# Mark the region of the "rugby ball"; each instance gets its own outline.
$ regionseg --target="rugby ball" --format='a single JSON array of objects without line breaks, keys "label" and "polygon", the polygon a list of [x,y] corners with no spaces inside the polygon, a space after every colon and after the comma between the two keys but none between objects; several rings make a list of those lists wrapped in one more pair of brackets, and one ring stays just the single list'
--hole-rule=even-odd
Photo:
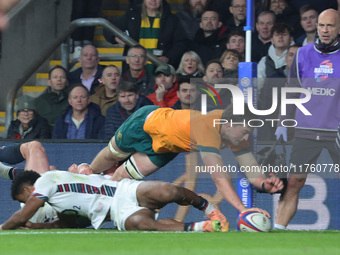
[{"label": "rugby ball", "polygon": [[237,228],[239,231],[246,232],[268,232],[271,228],[271,223],[269,218],[263,214],[256,211],[245,211],[247,212],[240,213],[238,217]]}]

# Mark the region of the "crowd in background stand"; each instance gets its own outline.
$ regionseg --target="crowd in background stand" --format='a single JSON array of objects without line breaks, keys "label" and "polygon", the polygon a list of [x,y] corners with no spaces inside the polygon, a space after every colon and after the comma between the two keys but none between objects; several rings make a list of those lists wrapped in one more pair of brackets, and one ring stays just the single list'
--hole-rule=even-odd
[{"label": "crowd in background stand", "polygon": [[[181,109],[189,100],[194,107],[190,106],[189,109],[199,109],[202,88],[206,88],[205,84],[214,86],[215,82],[238,85],[238,63],[244,61],[245,43],[245,35],[243,29],[246,17],[247,0],[186,0],[181,9],[172,15],[170,5],[164,0],[130,1],[129,9],[125,14],[110,21],[140,44],[130,48],[118,38],[108,31],[104,30],[104,35],[109,42],[123,44],[125,48],[124,53],[127,57],[122,72],[115,66],[101,66],[98,51],[93,45],[94,28],[80,28],[72,35],[74,50],[73,57],[79,58],[80,68],[72,72],[68,72],[60,66],[55,67],[49,72],[48,87],[37,99],[22,98],[17,101],[27,100],[31,108],[17,110],[17,119],[11,123],[7,138],[39,138],[62,137],[54,135],[55,120],[68,112],[71,106],[69,92],[76,84],[83,84],[90,92],[89,105],[99,104],[99,115],[105,119],[111,118],[107,114],[109,108],[114,106],[122,112],[123,119],[138,108],[151,103],[164,107],[174,107]],[[258,62],[259,94],[258,109],[266,109],[271,106],[271,92],[273,87],[282,88],[286,81],[291,62],[298,48],[291,45],[303,46],[314,41],[316,34],[316,22],[319,13],[328,8],[338,8],[338,0],[321,1],[309,0],[299,1],[281,0],[256,0],[255,5],[256,20],[252,40],[252,61]],[[102,1],[94,0],[72,0],[72,8],[71,21],[80,18],[99,17]],[[132,104],[136,109],[123,108],[128,104],[118,101],[121,97],[116,88],[130,82],[136,85],[137,95]],[[223,102],[216,104],[208,98],[208,109],[223,108],[232,102],[231,93],[218,89],[219,95]],[[146,51],[153,53],[163,61],[164,65],[156,69],[147,59]],[[51,131],[41,135],[36,131],[38,118],[46,121]],[[260,133],[259,140],[274,140],[275,127]],[[100,133],[90,137],[108,137],[104,123]],[[24,114],[32,117],[27,125],[19,124]],[[188,88],[184,81],[191,78],[196,80],[193,88]],[[135,93],[134,88],[119,88],[122,94]],[[183,87],[188,95],[181,97],[181,90],[179,82],[184,83]],[[86,111],[83,120],[87,120],[90,113]],[[27,134],[32,132],[38,133],[33,136]],[[290,56],[289,61],[287,55],[289,51]],[[35,112],[30,116],[31,111]],[[277,112],[272,115],[277,116]]]}]

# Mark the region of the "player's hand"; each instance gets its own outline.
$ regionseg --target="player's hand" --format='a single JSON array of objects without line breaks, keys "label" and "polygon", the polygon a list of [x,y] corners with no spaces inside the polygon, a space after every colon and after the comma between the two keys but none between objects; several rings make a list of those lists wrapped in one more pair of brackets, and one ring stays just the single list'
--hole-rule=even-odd
[{"label": "player's hand", "polygon": [[88,175],[93,174],[93,172],[89,164],[85,163],[83,163],[79,165],[78,168],[78,172],[79,174],[83,174]]},{"label": "player's hand", "polygon": [[264,179],[262,187],[266,192],[270,193],[274,193],[283,189],[284,187],[283,181],[279,179],[279,178],[275,176],[271,176],[271,177]]},{"label": "player's hand", "polygon": [[117,169],[120,165],[120,162],[116,162],[114,166],[108,169],[103,172],[104,175],[108,175],[113,176],[113,175]]},{"label": "player's hand", "polygon": [[275,132],[276,139],[279,140],[282,135],[282,139],[286,142],[287,142],[287,128],[282,126],[281,126],[277,127],[277,128]]},{"label": "player's hand", "polygon": [[248,208],[245,210],[241,211],[241,213],[248,211],[256,211],[261,213],[265,215],[269,218],[271,218],[270,214],[265,210],[258,208]]},{"label": "player's hand", "polygon": [[74,173],[78,173],[78,165],[74,163],[75,164],[73,164],[68,168],[68,172]]}]

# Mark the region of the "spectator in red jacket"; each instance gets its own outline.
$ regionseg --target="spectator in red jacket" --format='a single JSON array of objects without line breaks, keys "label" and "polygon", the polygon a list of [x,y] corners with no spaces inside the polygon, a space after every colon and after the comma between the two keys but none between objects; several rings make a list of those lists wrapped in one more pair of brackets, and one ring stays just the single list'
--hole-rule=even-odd
[{"label": "spectator in red jacket", "polygon": [[172,107],[177,101],[179,99],[177,95],[178,85],[177,81],[176,74],[174,67],[170,65],[161,65],[156,69],[155,74],[155,82],[156,80],[155,89],[155,93],[147,96],[155,105],[162,107]]}]

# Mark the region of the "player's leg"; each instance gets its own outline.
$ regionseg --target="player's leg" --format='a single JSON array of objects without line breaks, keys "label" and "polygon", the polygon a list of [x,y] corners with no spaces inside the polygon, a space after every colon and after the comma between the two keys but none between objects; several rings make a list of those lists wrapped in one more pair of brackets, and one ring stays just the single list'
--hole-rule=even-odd
[{"label": "player's leg", "polygon": [[[44,148],[41,143],[36,141],[28,142],[27,143],[10,145],[11,146],[5,146],[0,149],[0,158],[5,162],[12,164],[16,164],[26,160],[25,169],[30,170],[34,170],[40,174],[50,170],[50,168],[45,149]],[[9,179],[14,179],[15,175],[23,171],[24,169],[19,169],[9,166],[3,165],[5,164],[0,163],[0,176]]]},{"label": "player's leg", "polygon": [[296,138],[292,149],[290,163],[290,173],[288,179],[287,188],[284,194],[281,195],[278,207],[277,215],[275,223],[275,228],[285,228],[294,216],[296,212],[298,204],[299,193],[305,183],[307,176],[308,172],[308,168],[311,164],[315,164],[323,148],[323,146],[320,142],[308,139],[302,139]]},{"label": "player's leg", "polygon": [[141,207],[146,207],[152,210],[159,209],[163,207],[167,204],[173,202],[183,206],[187,206],[190,205],[204,212],[207,217],[212,220],[216,220],[221,221],[224,227],[223,231],[229,231],[229,223],[223,214],[205,199],[192,191],[183,187],[176,186],[170,183],[158,181],[148,181],[140,184],[136,192],[138,202]]},{"label": "player's leg", "polygon": [[141,207],[146,207],[152,210],[159,209],[165,206],[166,204],[174,202],[180,205],[186,206],[191,205],[200,209],[204,210],[209,203],[203,198],[199,196],[195,193],[185,188],[177,186],[167,182],[157,181],[147,181],[140,184],[137,189],[136,193],[138,202]]},{"label": "player's leg", "polygon": [[13,165],[21,162],[25,160],[20,150],[20,147],[24,144],[11,144],[13,145],[9,145],[0,147],[0,161],[3,162]]},{"label": "player's leg", "polygon": [[287,186],[285,193],[281,195],[278,206],[276,221],[275,222],[280,225],[286,227],[291,219],[293,218],[296,212],[298,204],[299,194],[300,191],[304,185],[307,177],[307,174],[290,174],[288,179]]},{"label": "player's leg", "polygon": [[332,159],[334,164],[339,165],[340,165],[340,158],[338,153],[337,148],[334,142],[327,142],[329,141],[325,142],[325,147],[328,151]]},{"label": "player's leg", "polygon": [[182,223],[172,219],[155,220],[155,213],[148,209],[143,209],[136,212],[127,218],[125,222],[125,230],[132,230],[155,231],[183,231],[206,232],[220,232],[220,225],[218,221],[206,221],[191,223]]},{"label": "player's leg", "polygon": [[49,163],[45,149],[40,142],[36,141],[32,141],[32,142],[25,143],[20,146],[20,149],[21,153],[26,160],[25,169],[28,170],[32,170],[37,172],[40,174],[44,173],[50,170],[50,166]]},{"label": "player's leg", "polygon": [[1,177],[12,180],[13,179],[17,169],[15,167],[4,165],[6,164],[1,163],[2,162],[4,162],[10,164],[16,164],[21,162],[25,160],[19,148],[23,145],[21,144],[14,144],[12,145],[4,146],[0,147],[0,174]]},{"label": "player's leg", "polygon": [[[150,113],[160,107],[154,106],[146,106],[141,108],[131,115],[119,128],[116,132],[114,136],[109,143],[107,148],[104,148],[96,157],[92,162],[90,166],[92,169],[93,173],[97,173],[105,171],[115,166],[116,162],[122,161],[126,159],[132,154],[136,152],[143,152],[148,154],[153,152],[152,147],[152,140],[149,134],[146,133],[143,128],[145,120]],[[119,171],[123,171],[120,167]]]}]

